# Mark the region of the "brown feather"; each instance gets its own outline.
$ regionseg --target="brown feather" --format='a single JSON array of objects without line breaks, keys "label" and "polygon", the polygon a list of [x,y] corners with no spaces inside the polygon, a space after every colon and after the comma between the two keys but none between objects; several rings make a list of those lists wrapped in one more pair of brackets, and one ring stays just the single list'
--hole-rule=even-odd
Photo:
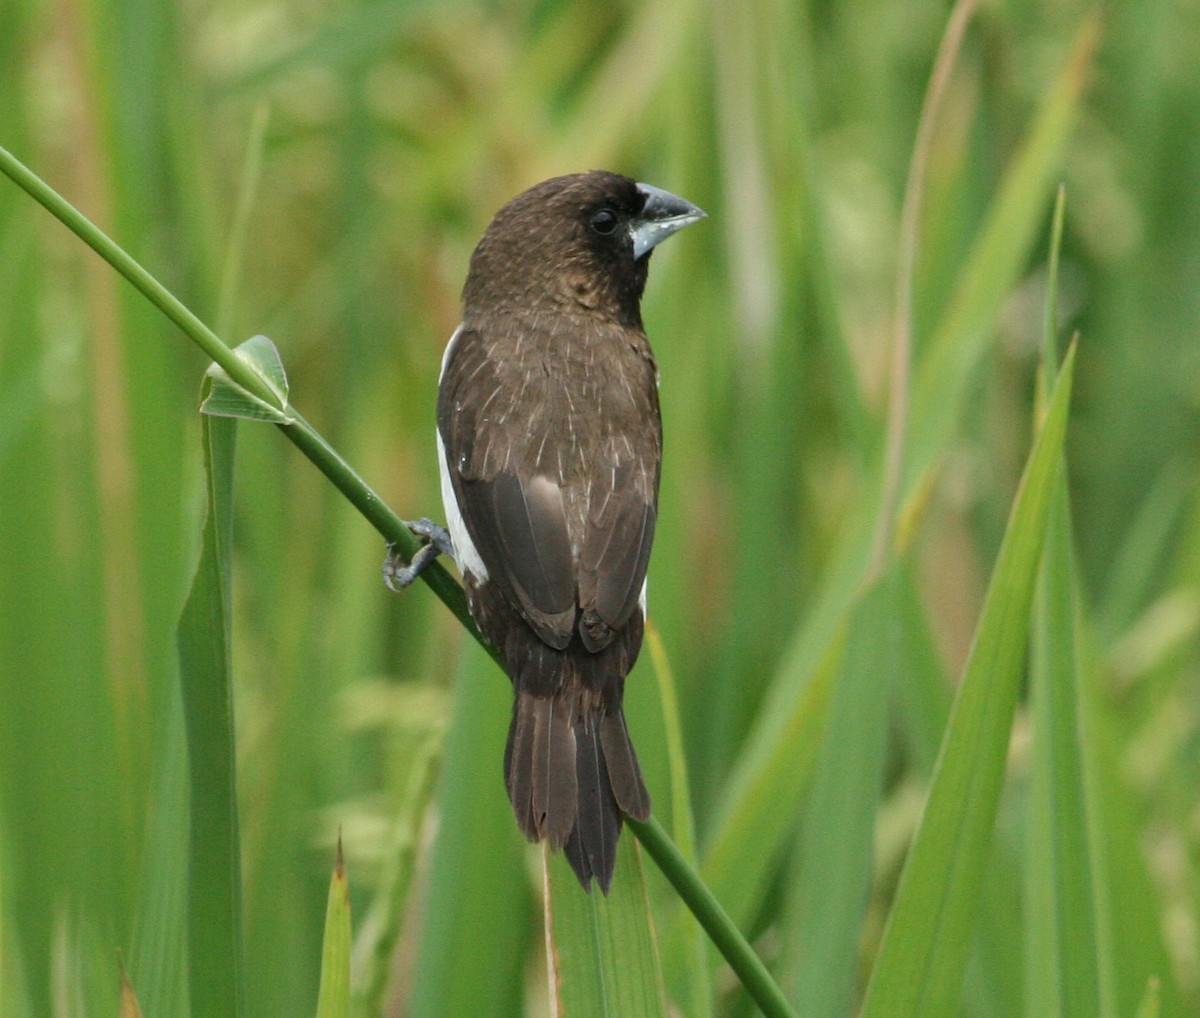
[{"label": "brown feather", "polygon": [[533,798],[533,753],[536,716],[535,704],[531,697],[514,697],[514,708],[506,747],[505,766],[506,789],[520,830],[531,841],[538,840],[538,825],[534,815]]},{"label": "brown feather", "polygon": [[575,859],[567,854],[579,879],[587,887],[589,877],[595,877],[606,894],[609,888],[615,863],[615,850],[621,827],[621,816],[610,784],[604,755],[600,749],[594,717],[577,728],[576,768],[578,783],[577,821],[570,838],[577,841],[579,850]]},{"label": "brown feather", "polygon": [[625,814],[639,821],[648,820],[650,813],[650,798],[642,777],[635,750],[629,737],[623,711],[619,707],[614,713],[605,714],[599,721],[599,737],[616,803]]},{"label": "brown feather", "polygon": [[548,839],[553,849],[561,849],[575,824],[577,809],[576,753],[576,734],[573,728],[570,707],[561,695],[547,699],[520,692],[517,700],[533,700],[536,717],[532,766],[533,814],[539,837]]}]

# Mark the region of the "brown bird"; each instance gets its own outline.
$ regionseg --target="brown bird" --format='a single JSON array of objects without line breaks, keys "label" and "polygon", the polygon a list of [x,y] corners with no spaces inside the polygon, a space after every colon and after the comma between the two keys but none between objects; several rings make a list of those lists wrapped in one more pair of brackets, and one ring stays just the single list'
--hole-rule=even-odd
[{"label": "brown bird", "polygon": [[519,827],[528,839],[563,849],[585,890],[593,877],[608,892],[623,814],[644,821],[651,804],[622,712],[623,683],[640,650],[646,606],[645,577],[656,524],[662,441],[655,360],[644,331],[639,307],[653,246],[706,214],[680,197],[614,173],[598,171],[549,179],[514,198],[496,215],[474,252],[463,293],[464,317],[444,353],[437,408],[437,433],[448,534],[424,520],[412,526],[432,542],[410,567],[388,566],[389,584],[404,585],[439,550],[452,551],[463,577],[471,611],[482,633],[499,652],[515,691],[504,764],[505,784]]}]

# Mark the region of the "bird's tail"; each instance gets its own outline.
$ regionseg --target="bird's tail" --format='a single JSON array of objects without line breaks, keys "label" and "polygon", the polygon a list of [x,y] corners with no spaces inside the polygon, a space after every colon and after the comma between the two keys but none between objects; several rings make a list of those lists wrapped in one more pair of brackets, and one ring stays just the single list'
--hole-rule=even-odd
[{"label": "bird's tail", "polygon": [[650,801],[620,705],[604,707],[595,696],[577,688],[559,691],[548,698],[523,691],[516,694],[505,756],[505,784],[521,831],[532,841],[549,840],[553,850],[565,849],[568,860],[586,890],[594,876],[605,893],[609,890],[623,814],[644,821],[650,814]]}]

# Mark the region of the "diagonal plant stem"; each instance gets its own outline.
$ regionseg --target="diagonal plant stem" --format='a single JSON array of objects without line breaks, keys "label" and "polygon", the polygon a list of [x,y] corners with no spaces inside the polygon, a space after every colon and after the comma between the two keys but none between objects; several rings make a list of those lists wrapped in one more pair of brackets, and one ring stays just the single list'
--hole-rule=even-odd
[{"label": "diagonal plant stem", "polygon": [[[285,410],[290,422],[275,425],[337,487],[379,533],[410,559],[420,547],[419,541],[382,499],[333,447],[292,407],[279,407],[278,396],[257,372],[230,348],[162,284],[91,221],[4,148],[0,146],[0,171],[9,177],[113,267],[220,366],[232,381],[269,405]],[[705,929],[767,1018],[794,1018],[795,1013],[757,955],[697,873],[680,852],[654,817],[644,824],[629,820],[628,825]],[[471,619],[463,589],[444,567],[435,562],[420,575],[478,642],[500,661]]]},{"label": "diagonal plant stem", "polygon": [[[0,146],[0,171],[9,177],[113,267],[221,367],[233,382],[270,406],[280,409],[278,396],[255,371],[161,283],[91,221],[5,149]],[[286,407],[290,423],[277,425],[288,439],[321,470],[387,541],[393,544],[410,560],[421,544],[383,500],[345,460],[294,408]],[[481,645],[494,654],[472,621],[462,588],[442,565],[435,562],[421,574],[423,579]]]},{"label": "diagonal plant stem", "polygon": [[627,823],[730,965],[744,987],[767,1018],[796,1018],[796,1014],[765,966],[696,871],[692,868],[656,818],[652,816],[645,823],[627,819]]}]

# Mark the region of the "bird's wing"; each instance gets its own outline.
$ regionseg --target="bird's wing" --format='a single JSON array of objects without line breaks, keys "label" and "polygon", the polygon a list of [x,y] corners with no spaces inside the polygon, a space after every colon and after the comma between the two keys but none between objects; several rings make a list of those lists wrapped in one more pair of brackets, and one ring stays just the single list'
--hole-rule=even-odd
[{"label": "bird's wing", "polygon": [[583,612],[580,622],[581,637],[589,650],[599,650],[610,642],[615,631],[625,625],[637,605],[645,579],[656,522],[657,462],[646,463],[634,457],[615,463],[595,480],[587,526],[578,564],[578,584],[579,602]]},{"label": "bird's wing", "polygon": [[[478,331],[464,329],[458,334],[444,364],[438,403],[438,427],[445,449],[446,465],[463,522],[488,573],[488,582],[498,582],[540,638],[559,650],[571,642],[576,613],[574,565],[561,490],[553,478],[529,473],[525,468],[528,427],[515,429],[512,414],[513,389],[501,376],[501,366],[489,354],[488,345]],[[464,398],[464,390],[469,383],[473,398]]]},{"label": "bird's wing", "polygon": [[[512,365],[495,360],[482,333],[464,328],[447,358],[439,393],[438,426],[446,451],[446,462],[462,518],[491,581],[499,582],[538,636],[553,648],[564,649],[571,641],[577,619],[582,640],[589,650],[601,650],[630,618],[640,597],[654,532],[661,439],[652,364],[646,364],[646,384],[632,385],[599,411],[600,420],[576,427],[571,413],[587,414],[586,407],[569,408],[555,384],[512,374]],[[561,442],[547,441],[573,429],[575,437],[564,456]],[[472,399],[462,398],[469,384]]]}]

